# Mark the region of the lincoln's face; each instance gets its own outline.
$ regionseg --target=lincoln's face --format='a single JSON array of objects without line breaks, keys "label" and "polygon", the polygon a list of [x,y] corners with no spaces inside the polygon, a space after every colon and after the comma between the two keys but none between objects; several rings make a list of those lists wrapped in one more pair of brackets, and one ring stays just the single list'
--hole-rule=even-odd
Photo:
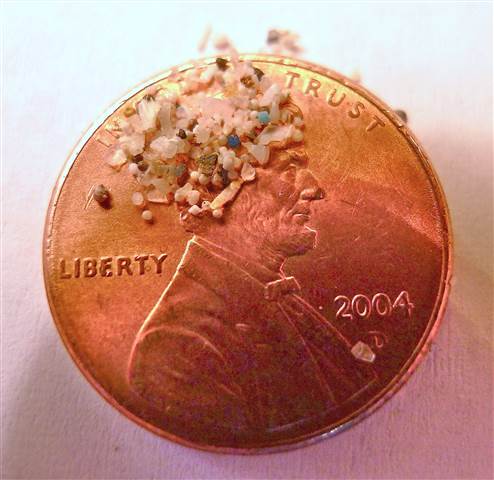
[{"label": "lincoln's face", "polygon": [[317,232],[309,227],[312,203],[325,197],[324,192],[316,179],[308,169],[309,160],[303,147],[291,147],[284,149],[273,149],[268,164],[265,168],[257,168],[255,181],[244,184],[236,198],[225,206],[225,216],[220,222],[211,217],[201,218],[188,214],[181,216],[184,228],[188,231],[199,235],[232,250],[239,250],[238,253],[246,255],[253,249],[257,251],[257,255],[261,257],[264,253],[282,258],[303,254],[316,246]]},{"label": "lincoln's face", "polygon": [[250,211],[246,219],[251,225],[245,225],[246,229],[253,228],[258,236],[268,248],[286,257],[302,254],[315,247],[317,232],[309,227],[312,202],[324,198],[324,193],[316,179],[307,168],[308,164],[308,157],[303,148],[274,151],[266,169],[258,169],[258,178],[252,186],[253,190],[250,196],[249,207]]}]

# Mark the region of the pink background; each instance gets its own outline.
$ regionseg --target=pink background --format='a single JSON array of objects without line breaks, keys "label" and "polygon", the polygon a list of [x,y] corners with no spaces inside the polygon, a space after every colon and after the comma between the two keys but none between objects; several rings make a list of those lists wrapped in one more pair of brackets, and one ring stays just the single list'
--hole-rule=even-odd
[{"label": "pink background", "polygon": [[[492,228],[492,5],[485,3],[390,4],[256,3],[229,4],[92,3],[17,3],[3,6],[2,115],[2,269],[1,394],[2,398],[1,465],[3,478],[146,478],[185,479],[208,478],[483,479],[493,477]],[[360,424],[331,439],[296,451],[255,457],[210,454],[181,447],[157,437],[130,422],[104,402],[75,369],[55,331],[44,294],[40,259],[43,223],[50,192],[66,156],[82,132],[114,100],[131,87],[159,71],[197,56],[196,46],[208,22],[217,33],[227,33],[243,52],[261,48],[267,30],[275,26],[300,32],[308,59],[349,75],[358,68],[365,86],[391,105],[408,111],[411,127],[427,151],[441,179],[451,209],[455,239],[455,274],[449,308],[431,352],[405,387],[382,408]]]}]

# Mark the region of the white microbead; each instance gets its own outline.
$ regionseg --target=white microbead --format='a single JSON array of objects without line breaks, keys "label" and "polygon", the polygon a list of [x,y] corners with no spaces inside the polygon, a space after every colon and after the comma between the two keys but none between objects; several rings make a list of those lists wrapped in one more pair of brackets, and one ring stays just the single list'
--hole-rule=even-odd
[{"label": "white microbead", "polygon": [[220,146],[225,146],[227,142],[227,137],[224,135],[220,135],[218,139],[218,142]]},{"label": "white microbead", "polygon": [[210,177],[204,174],[200,174],[199,178],[199,182],[201,185],[205,185],[209,184],[210,180]]},{"label": "white microbead", "polygon": [[187,193],[186,198],[189,205],[195,205],[198,203],[200,196],[200,192],[196,190],[191,190],[191,191]]},{"label": "white microbead", "polygon": [[151,211],[149,210],[144,210],[142,213],[142,217],[145,221],[150,222],[152,221],[153,217],[153,215]]},{"label": "white microbead", "polygon": [[208,201],[203,201],[201,205],[201,208],[204,210],[206,210],[210,208],[210,202]]},{"label": "white microbead", "polygon": [[292,137],[293,141],[298,142],[302,141],[304,137],[303,133],[301,130],[297,129],[293,132]]},{"label": "white microbead", "polygon": [[234,160],[234,168],[237,169],[242,165],[243,161],[244,160],[238,157],[235,157]]},{"label": "white microbead", "polygon": [[136,206],[142,206],[144,203],[144,197],[142,193],[138,192],[134,192],[131,197],[131,199],[132,203]]},{"label": "white microbead", "polygon": [[188,211],[193,215],[197,215],[201,212],[201,208],[199,206],[195,205],[194,205],[190,207]]},{"label": "white microbead", "polygon": [[221,218],[223,215],[223,210],[222,208],[218,208],[218,209],[213,210],[212,215],[216,218]]},{"label": "white microbead", "polygon": [[200,174],[198,171],[194,171],[190,172],[190,180],[193,182],[197,182],[199,180]]},{"label": "white microbead", "polygon": [[304,122],[302,118],[298,116],[296,116],[293,121],[293,125],[297,127],[303,126],[304,124]]},{"label": "white microbead", "polygon": [[249,115],[250,119],[254,120],[257,119],[258,115],[258,112],[254,110],[252,110]]},{"label": "white microbead", "polygon": [[227,170],[229,170],[233,168],[234,164],[234,160],[231,156],[227,155],[229,156],[223,156],[223,168]]},{"label": "white microbead", "polygon": [[212,181],[213,185],[218,187],[223,186],[223,183],[222,176],[218,174],[215,174],[213,177]]},{"label": "white microbead", "polygon": [[138,167],[137,164],[132,162],[131,164],[130,162],[128,168],[130,173],[133,175],[138,175],[139,173],[140,172]]},{"label": "white microbead", "polygon": [[254,99],[251,99],[249,103],[249,108],[253,110],[255,110],[259,108],[259,105],[258,100]]}]

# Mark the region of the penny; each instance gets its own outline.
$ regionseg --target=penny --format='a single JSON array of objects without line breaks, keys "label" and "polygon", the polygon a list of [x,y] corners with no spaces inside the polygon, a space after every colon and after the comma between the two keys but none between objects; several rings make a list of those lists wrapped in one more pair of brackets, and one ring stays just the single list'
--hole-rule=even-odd
[{"label": "penny", "polygon": [[[137,185],[131,174],[110,168],[105,160],[117,141],[119,121],[134,111],[135,102],[160,89],[177,90],[177,77],[168,71],[135,89],[104,114],[77,144],[58,180],[47,215],[44,242],[44,271],[47,294],[56,326],[76,365],[101,395],[126,416],[152,432],[185,445],[213,451],[248,453],[286,449],[327,437],[366,417],[401,387],[426,353],[445,309],[451,274],[451,229],[446,202],[439,181],[422,148],[402,119],[374,95],[341,75],[314,64],[274,56],[252,55],[241,57],[285,88],[304,116],[303,146],[272,154],[266,167],[249,171],[249,185],[233,180],[220,188],[235,189],[236,200],[206,219],[193,216],[185,223],[176,204],[147,204],[153,222],[142,221],[142,208],[131,201]],[[95,184],[111,190],[111,206],[105,208],[87,199]],[[186,64],[175,71],[183,72],[216,64],[213,58],[196,67]]]}]

